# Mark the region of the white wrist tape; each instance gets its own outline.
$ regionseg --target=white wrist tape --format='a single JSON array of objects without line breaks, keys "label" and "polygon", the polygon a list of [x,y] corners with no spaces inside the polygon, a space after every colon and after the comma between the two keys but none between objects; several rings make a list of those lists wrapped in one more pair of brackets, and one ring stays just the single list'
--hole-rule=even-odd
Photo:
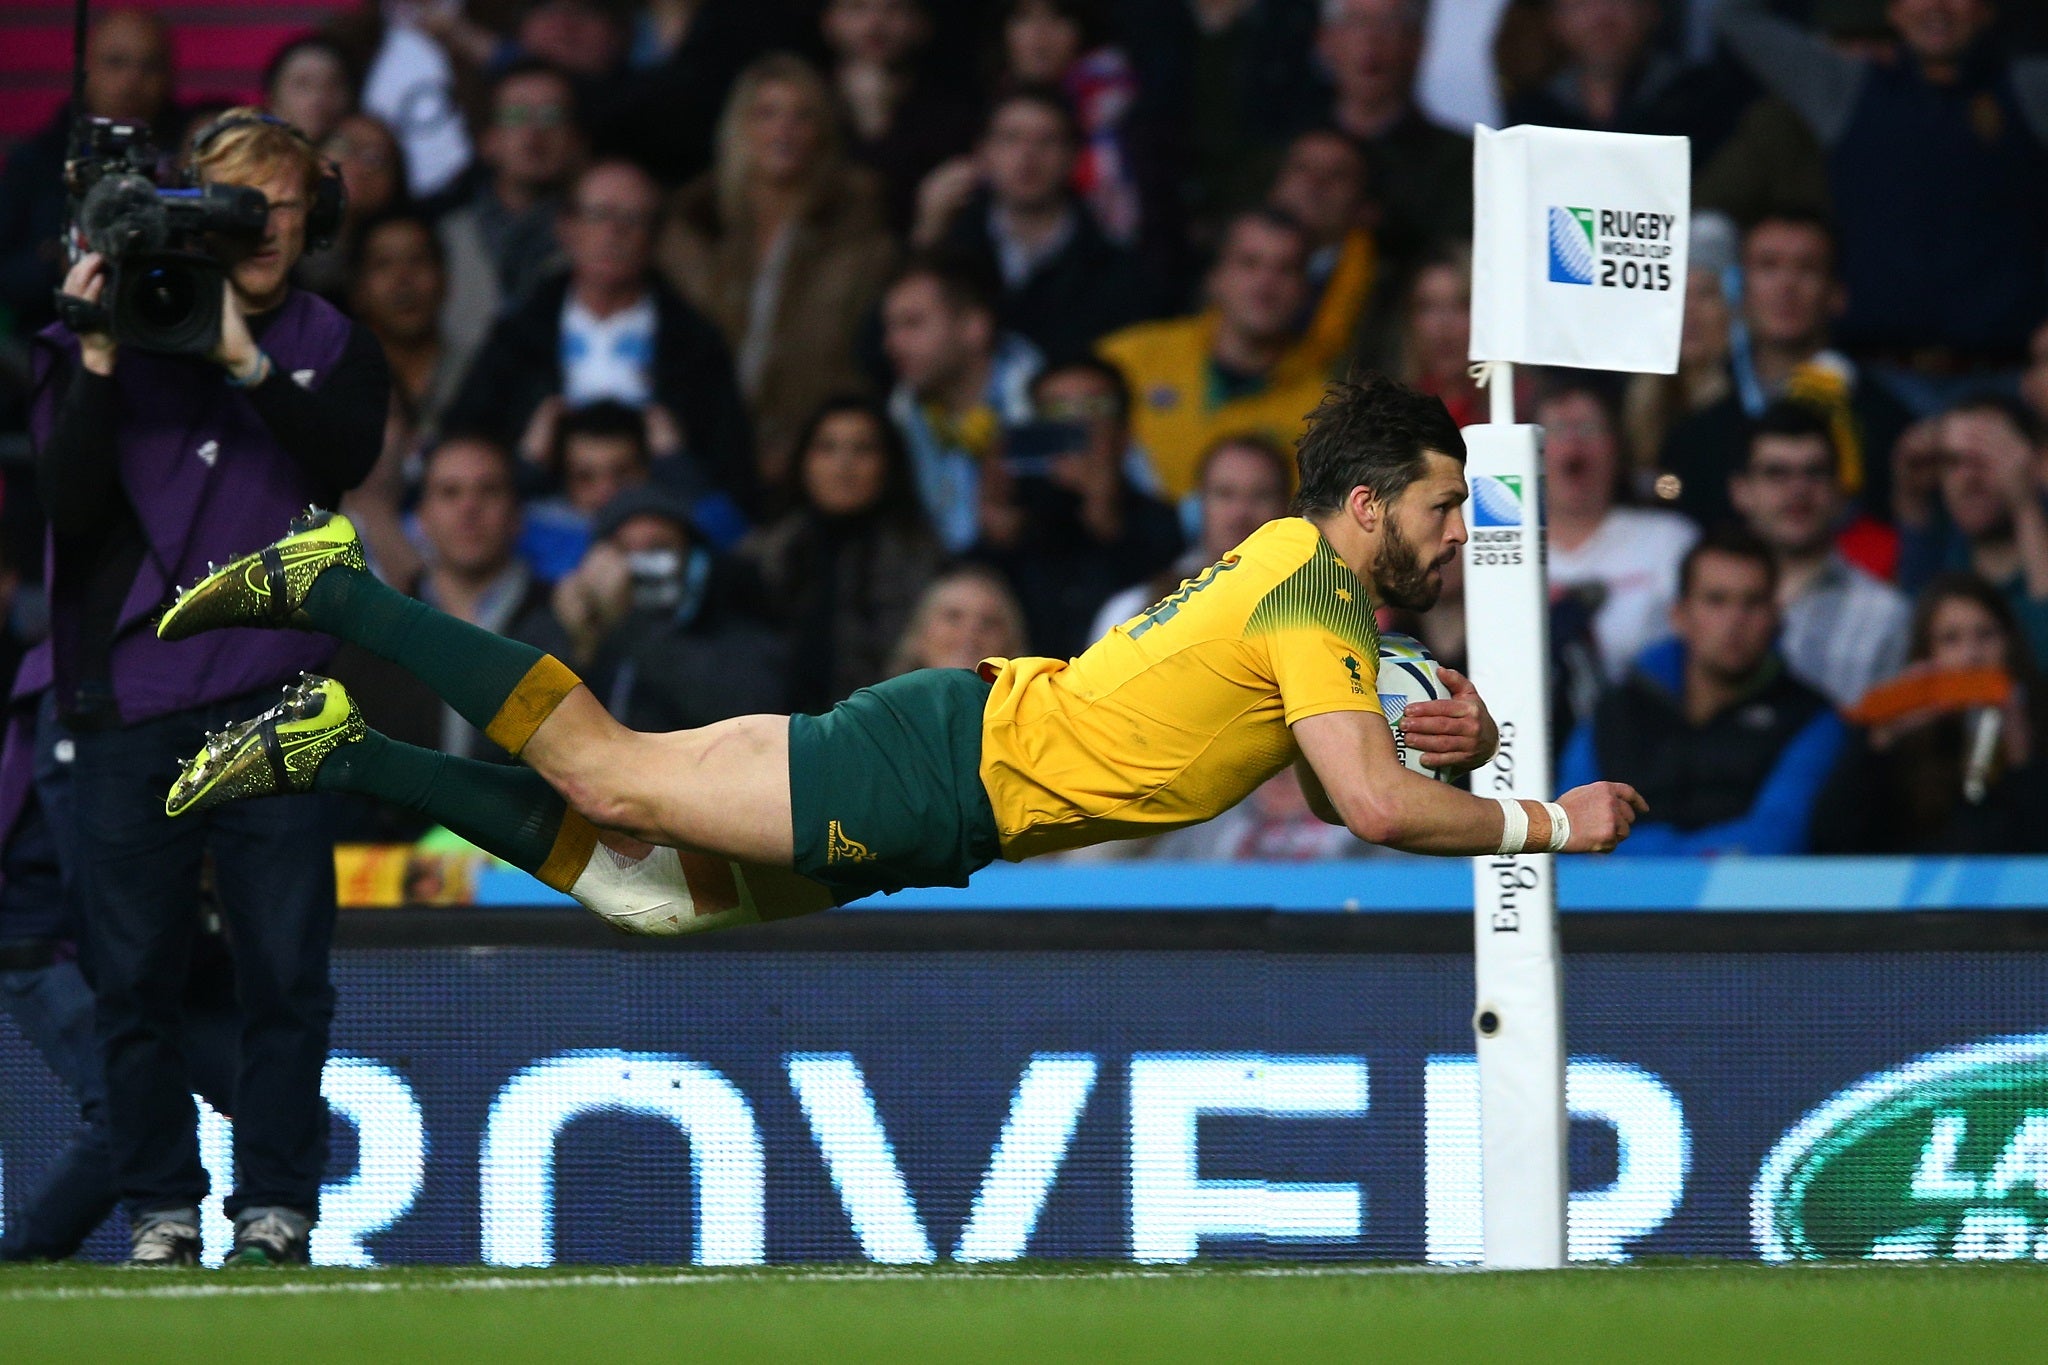
[{"label": "white wrist tape", "polygon": [[1549,815],[1551,823],[1550,834],[1547,849],[1551,853],[1563,852],[1570,837],[1571,829],[1568,815],[1560,804],[1552,802],[1543,802],[1543,806]]},{"label": "white wrist tape", "polygon": [[1502,855],[1518,854],[1525,851],[1529,830],[1528,814],[1518,799],[1506,798],[1494,798],[1503,810],[1504,826],[1498,853]]}]

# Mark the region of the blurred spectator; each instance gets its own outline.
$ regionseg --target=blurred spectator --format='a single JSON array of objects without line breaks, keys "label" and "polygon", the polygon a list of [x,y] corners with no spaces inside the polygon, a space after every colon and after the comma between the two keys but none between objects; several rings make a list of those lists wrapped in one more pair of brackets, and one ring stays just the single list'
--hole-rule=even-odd
[{"label": "blurred spectator", "polygon": [[345,116],[357,107],[359,77],[347,53],[333,40],[320,35],[308,35],[288,42],[272,56],[263,74],[262,87],[266,112],[293,125],[316,146],[323,144]]},{"label": "blurred spectator", "polygon": [[764,483],[783,486],[801,421],[829,396],[865,387],[855,344],[893,264],[895,248],[882,221],[871,174],[846,163],[829,90],[807,62],[776,53],[755,63],[739,79],[719,129],[715,168],[676,194],[658,252],[665,277],[718,326],[735,355],[739,382],[753,419]]},{"label": "blurred spectator", "polygon": [[679,429],[681,456],[665,467],[689,495],[720,494],[728,507],[751,511],[757,485],[748,423],[725,346],[715,327],[657,277],[651,266],[659,205],[659,190],[644,172],[626,162],[599,160],[577,177],[559,229],[570,270],[535,287],[493,327],[446,416],[452,427],[482,431],[538,461],[550,446],[550,428],[560,411],[610,397]]},{"label": "blurred spectator", "polygon": [[1382,244],[1390,256],[1411,259],[1434,243],[1470,238],[1472,227],[1471,140],[1429,121],[1414,102],[1414,82],[1421,51],[1424,7],[1420,0],[1325,0],[1315,46],[1334,90],[1327,120],[1364,147],[1369,181],[1385,212]]},{"label": "blurred spectator", "polygon": [[1138,175],[1146,148],[1137,145],[1135,113],[1141,94],[1137,75],[1123,49],[1111,43],[1105,8],[1098,0],[1008,0],[1002,20],[1003,77],[1010,88],[1046,87],[1062,90],[1078,124],[1080,146],[1072,177],[1073,184],[1103,232],[1113,241],[1129,247],[1137,242],[1144,215]]},{"label": "blurred spectator", "polygon": [[1747,533],[1728,529],[1702,540],[1685,555],[1672,623],[1678,637],[1645,651],[1626,680],[1602,696],[1592,720],[1580,726],[1564,753],[1558,780],[1563,789],[1600,779],[1630,783],[1646,798],[1650,812],[1622,847],[1629,855],[1802,853],[1817,797],[1842,748],[1844,727],[1824,698],[1793,678],[1771,646],[1778,627],[1772,553]]},{"label": "blurred spectator", "polygon": [[1303,345],[1328,366],[1357,349],[1359,329],[1380,279],[1378,247],[1371,223],[1378,215],[1368,193],[1367,167],[1359,148],[1346,135],[1331,129],[1314,129],[1298,135],[1289,145],[1267,201],[1302,227],[1311,247],[1307,267],[1309,295],[1302,322]]},{"label": "blurred spectator", "polygon": [[1933,482],[1912,470],[1927,466],[1909,450],[1901,462],[1895,499],[1901,536],[1900,584],[1910,591],[1926,585],[1940,570],[1968,568],[2003,591],[2038,666],[2048,659],[2048,509],[2044,509],[2038,434],[2024,408],[2008,399],[1988,396],[1969,400],[1948,412],[1934,429]]},{"label": "blurred spectator", "polygon": [[706,171],[713,157],[715,131],[738,75],[766,54],[781,50],[810,52],[817,47],[814,16],[779,0],[655,0],[633,7],[627,54],[629,73],[605,102],[595,134],[597,145],[607,153],[623,155],[645,167],[665,185],[683,184]]},{"label": "blurred spectator", "polygon": [[1680,342],[1679,369],[1672,375],[1636,374],[1629,378],[1622,407],[1631,467],[1637,472],[1638,491],[1673,501],[1679,490],[1675,477],[1659,480],[1657,473],[1668,437],[1676,424],[1718,403],[1733,391],[1729,370],[1732,313],[1720,270],[1701,266],[1696,256],[1689,267]]},{"label": "blurred spectator", "polygon": [[896,379],[887,410],[909,449],[919,495],[944,546],[955,553],[967,548],[977,537],[983,465],[999,451],[1003,428],[1030,420],[1029,384],[1044,362],[1030,342],[999,329],[989,290],[971,268],[941,256],[913,260],[888,288],[882,301],[883,343]]},{"label": "blurred spectator", "polygon": [[2048,429],[2048,321],[2044,321],[2030,337],[2028,366],[2021,378],[2019,388],[2020,396],[2040,429]]},{"label": "blurred spectator", "polygon": [[[14,333],[26,337],[54,318],[53,296],[64,272],[63,238],[67,201],[62,177],[76,109],[67,101],[44,128],[12,149],[0,174],[0,309],[12,315]],[[98,16],[89,32],[85,66],[85,109],[90,116],[145,123],[153,129],[159,150],[168,154],[177,147],[180,121],[173,102],[170,45],[162,20],[149,10],[119,9]]]},{"label": "blurred spectator", "polygon": [[821,21],[823,37],[831,54],[831,78],[850,123],[852,154],[879,174],[889,223],[901,234],[911,228],[918,186],[938,164],[969,149],[978,121],[978,111],[970,95],[940,82],[919,59],[932,31],[924,0],[826,0]]},{"label": "blurred spectator", "polygon": [[[501,444],[485,436],[461,433],[448,436],[425,455],[417,513],[418,528],[426,550],[426,567],[412,594],[442,611],[494,633],[511,634],[515,625],[546,601],[548,589],[517,552],[521,521],[515,457]],[[480,757],[492,751],[488,741],[448,706],[439,704],[441,751],[462,756]],[[407,691],[410,698],[422,696],[416,685]]]},{"label": "blurred spectator", "polygon": [[558,581],[576,569],[590,548],[594,518],[622,492],[650,481],[652,459],[647,424],[640,412],[614,400],[602,400],[564,412],[555,425],[548,464],[561,495],[529,502],[519,551],[544,581]]},{"label": "blurred spectator", "polygon": [[344,116],[320,147],[322,154],[338,169],[345,190],[344,217],[333,243],[324,250],[308,254],[299,264],[298,284],[337,301],[345,300],[351,286],[351,263],[364,224],[407,202],[406,177],[402,150],[389,129],[373,115],[354,113]]},{"label": "blurred spectator", "polygon": [[1667,510],[1618,505],[1625,470],[1614,410],[1606,394],[1583,379],[1565,379],[1536,403],[1533,420],[1544,429],[1544,458],[1549,574],[1554,613],[1562,617],[1555,635],[1561,642],[1579,634],[1567,622],[1585,622],[1593,648],[1595,669],[1578,674],[1569,689],[1574,714],[1583,718],[1601,682],[1620,682],[1646,647],[1669,632],[1669,610],[1676,594],[1680,564],[1699,536],[1695,526],[1680,514]]},{"label": "blurred spectator", "polygon": [[892,676],[924,668],[976,668],[983,658],[1021,656],[1029,647],[1022,609],[1008,583],[993,568],[968,562],[943,572],[923,593],[890,661]]},{"label": "blurred spectator", "polygon": [[443,30],[441,18],[453,18],[447,6],[358,6],[353,13],[330,21],[329,30],[356,53],[363,75],[359,108],[383,121],[401,143],[408,197],[422,200],[440,197],[470,165],[474,149],[461,105],[456,57],[434,30]]},{"label": "blurred spectator", "polygon": [[430,443],[436,426],[463,375],[466,357],[443,332],[440,318],[448,280],[441,245],[430,220],[413,210],[397,210],[365,221],[356,239],[348,272],[351,281],[350,312],[381,341],[392,373],[393,395],[404,423],[417,441]]},{"label": "blurred spectator", "polygon": [[1889,389],[1829,345],[1829,330],[1844,308],[1844,292],[1834,272],[1834,243],[1827,226],[1818,220],[1773,215],[1752,226],[1743,238],[1741,309],[1743,339],[1729,365],[1734,387],[1726,397],[1675,425],[1665,445],[1663,468],[1678,478],[1677,504],[1704,524],[1715,524],[1731,515],[1727,475],[1744,454],[1744,430],[1775,397],[1787,397],[1823,411],[1834,425],[1844,495],[1871,512],[1883,514],[1890,508],[1891,449],[1911,416]]},{"label": "blurred spectator", "polygon": [[1560,60],[1551,78],[1508,99],[1504,113],[1505,125],[1527,124],[1631,133],[1698,135],[1708,133],[1709,79],[1705,71],[1686,68],[1678,59],[1656,50],[1654,42],[1662,15],[1659,0],[1549,0],[1547,11],[1548,36]]},{"label": "blurred spectator", "polygon": [[1247,435],[1220,438],[1202,456],[1197,494],[1199,501],[1199,530],[1193,546],[1167,569],[1108,598],[1091,626],[1090,639],[1097,639],[1171,593],[1182,581],[1217,562],[1260,527],[1287,514],[1294,463],[1292,453],[1259,436]]},{"label": "blurred spectator", "polygon": [[[998,565],[1018,592],[1034,647],[1050,657],[1072,656],[1088,645],[1092,620],[1112,592],[1173,562],[1182,542],[1175,511],[1132,485],[1124,470],[1130,443],[1130,396],[1120,373],[1105,361],[1089,358],[1047,368],[1030,385],[1038,421],[1008,433],[1002,458],[985,467],[979,554]],[[1044,448],[1024,450],[1028,436]]]},{"label": "blurred spectator", "polygon": [[1824,39],[1770,13],[1765,0],[1722,0],[1721,35],[1762,82],[1795,107],[1825,147],[1848,300],[1839,333],[1845,345],[1878,358],[1951,372],[2017,361],[2031,329],[2048,311],[2048,150],[2048,61],[2003,59],[1978,41],[1994,16],[1989,0],[1892,0],[1886,12],[1901,41],[1900,59],[1889,65],[1835,50]]},{"label": "blurred spectator", "polygon": [[1822,413],[1782,399],[1768,407],[1751,429],[1746,460],[1730,484],[1733,503],[1745,523],[1775,554],[1782,630],[1778,647],[1794,674],[1844,708],[1853,706],[1874,683],[1895,673],[1904,661],[1910,612],[1906,599],[1893,588],[1847,561],[1834,547],[1834,532],[1846,507],[1839,488],[1837,432]]},{"label": "blurred spectator", "polygon": [[944,552],[924,519],[903,440],[880,407],[859,398],[829,400],[815,413],[798,443],[793,510],[749,539],[742,552],[760,574],[781,623],[803,647],[789,669],[787,703],[795,712],[820,713],[856,690],[889,677],[889,656],[906,628],[916,602],[940,566]]},{"label": "blurred spectator", "polygon": [[402,522],[409,461],[421,447],[433,443],[440,416],[463,374],[465,359],[442,335],[439,319],[447,281],[439,241],[429,220],[408,209],[366,221],[356,239],[351,266],[350,312],[380,341],[391,373],[391,412],[379,461],[363,484],[344,495],[343,506],[364,537],[374,569],[390,583],[410,584],[423,563]]},{"label": "blurred spectator", "polygon": [[[1768,94],[1749,102],[1726,141],[1701,166],[1694,184],[1694,208],[1724,211],[1745,225],[1772,213],[1827,219],[1832,213],[1826,152],[1797,107],[1778,95]],[[1897,62],[1897,40],[1885,16],[1890,0],[1814,0],[1810,21],[1832,48],[1846,56],[1888,66]]]},{"label": "blurred spectator", "polygon": [[529,61],[509,66],[494,79],[487,100],[487,123],[479,137],[479,159],[470,176],[471,186],[457,206],[442,218],[440,230],[448,264],[449,287],[443,326],[454,343],[467,350],[480,343],[505,307],[547,274],[561,258],[556,229],[567,187],[582,148],[573,89],[565,75],[543,64]]},{"label": "blurred spectator", "polygon": [[1104,339],[1098,352],[1121,370],[1134,396],[1134,432],[1162,496],[1177,503],[1194,489],[1201,456],[1219,436],[1250,431],[1290,446],[1299,435],[1305,415],[1321,400],[1327,370],[1294,332],[1307,296],[1307,242],[1301,228],[1288,218],[1263,208],[1238,215],[1229,225],[1207,283],[1208,311],[1192,316],[1139,324]]},{"label": "blurred spectator", "polygon": [[565,73],[579,85],[578,94],[587,107],[594,108],[612,96],[625,66],[627,31],[621,11],[600,0],[529,0],[519,17],[513,34],[516,53],[544,62]]},{"label": "blurred spectator", "polygon": [[595,543],[581,566],[558,586],[547,609],[530,616],[518,635],[575,663],[594,693],[620,721],[633,729],[662,732],[701,726],[747,713],[786,711],[782,682],[788,669],[788,645],[759,615],[751,574],[705,545],[693,529],[688,503],[671,490],[649,485],[621,492],[597,517]]},{"label": "blurred spectator", "polygon": [[1148,303],[1135,256],[1109,240],[1070,186],[1080,145],[1073,111],[1055,89],[1025,86],[995,101],[977,154],[940,165],[920,187],[913,243],[923,249],[943,245],[1002,283],[998,314],[1001,325],[1031,341],[1047,358],[1058,361],[1085,355],[1099,338],[1146,315]]},{"label": "blurred spectator", "polygon": [[[1812,837],[1815,852],[1879,854],[2048,853],[2048,766],[2040,750],[2045,720],[2039,677],[2006,599],[1996,588],[1971,574],[1949,574],[1931,582],[1913,611],[1910,665],[1900,682],[1922,684],[1922,697],[1900,690],[1904,707],[1883,707],[1878,694],[1866,706],[1868,724],[1855,729],[1815,812]],[[2010,679],[2010,696],[1998,706],[1943,693],[1942,682],[1983,669]],[[1976,750],[1988,733],[1988,750]]]},{"label": "blurred spectator", "polygon": [[[1488,421],[1488,399],[1473,376],[1469,353],[1472,258],[1469,247],[1457,242],[1429,253],[1410,277],[1401,306],[1389,320],[1398,330],[1384,367],[1414,387],[1439,397],[1460,427]],[[1517,376],[1517,410],[1525,408],[1533,390],[1526,373]]]}]

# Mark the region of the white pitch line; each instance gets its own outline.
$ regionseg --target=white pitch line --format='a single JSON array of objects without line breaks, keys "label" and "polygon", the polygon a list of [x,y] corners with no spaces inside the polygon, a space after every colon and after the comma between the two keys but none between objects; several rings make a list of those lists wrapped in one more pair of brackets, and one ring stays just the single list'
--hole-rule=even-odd
[{"label": "white pitch line", "polygon": [[1122,1269],[1081,1272],[1000,1271],[863,1268],[772,1269],[744,1271],[694,1271],[639,1275],[612,1273],[424,1279],[341,1279],[232,1284],[227,1283],[27,1287],[0,1290],[0,1303],[78,1300],[191,1299],[400,1292],[463,1292],[595,1287],[606,1288],[710,1286],[734,1283],[823,1282],[1046,1281],[1194,1279],[1209,1276],[1232,1278],[1317,1278],[1474,1273],[1478,1266],[1277,1266]]}]

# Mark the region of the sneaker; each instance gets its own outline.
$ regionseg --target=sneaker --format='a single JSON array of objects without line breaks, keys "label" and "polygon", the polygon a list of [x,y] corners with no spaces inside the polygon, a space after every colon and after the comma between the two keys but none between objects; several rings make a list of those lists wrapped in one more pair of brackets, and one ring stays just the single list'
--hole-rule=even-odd
[{"label": "sneaker", "polygon": [[312,1220],[302,1213],[283,1207],[244,1209],[236,1218],[233,1249],[224,1262],[225,1267],[268,1267],[308,1264],[308,1244]]},{"label": "sneaker", "polygon": [[210,566],[208,575],[190,589],[182,590],[157,625],[159,639],[179,641],[209,630],[227,626],[260,627],[306,626],[302,607],[315,580],[330,567],[367,568],[363,547],[348,517],[309,507],[283,540],[217,568]]},{"label": "sneaker", "polygon": [[125,1264],[131,1267],[191,1267],[199,1264],[201,1247],[197,1210],[188,1208],[141,1215],[133,1226],[130,1256]]},{"label": "sneaker", "polygon": [[338,681],[303,673],[299,681],[287,687],[280,702],[256,717],[208,736],[200,753],[184,764],[168,795],[165,810],[171,817],[209,809],[235,799],[310,791],[321,762],[339,745],[361,739],[368,729],[352,699]]}]

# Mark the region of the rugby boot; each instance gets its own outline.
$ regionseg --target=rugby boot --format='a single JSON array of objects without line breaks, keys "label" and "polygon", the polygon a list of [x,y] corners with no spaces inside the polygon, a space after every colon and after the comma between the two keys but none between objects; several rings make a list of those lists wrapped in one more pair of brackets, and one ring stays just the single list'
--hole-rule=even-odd
[{"label": "rugby boot", "polygon": [[175,642],[220,627],[279,627],[308,625],[303,608],[309,590],[322,572],[337,566],[366,571],[366,559],[358,534],[347,516],[311,507],[290,526],[290,533],[280,541],[213,569],[196,585],[181,591],[157,625],[158,638]]},{"label": "rugby boot", "polygon": [[359,711],[340,682],[303,673],[299,681],[286,687],[280,702],[254,718],[208,736],[201,752],[184,765],[166,800],[166,812],[173,817],[207,809],[238,799],[310,791],[321,762],[339,745],[360,740],[368,731]]}]

